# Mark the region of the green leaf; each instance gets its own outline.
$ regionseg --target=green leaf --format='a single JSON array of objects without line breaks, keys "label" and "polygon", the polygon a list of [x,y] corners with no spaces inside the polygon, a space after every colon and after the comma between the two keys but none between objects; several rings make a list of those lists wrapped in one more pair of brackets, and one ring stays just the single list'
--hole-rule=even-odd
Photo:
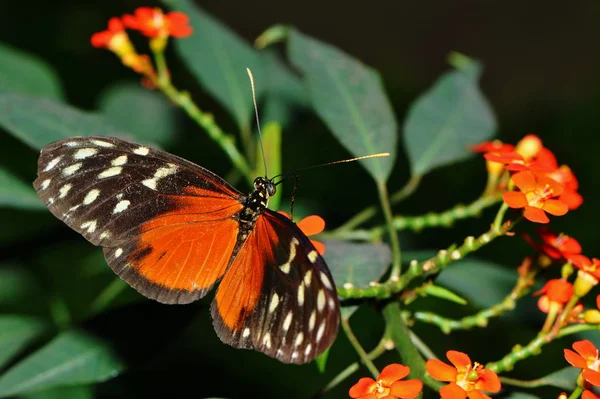
[{"label": "green leaf", "polygon": [[315,359],[315,363],[319,372],[322,374],[326,372],[326,366],[330,348],[326,350],[320,355],[316,358]]},{"label": "green leaf", "polygon": [[467,304],[467,301],[463,298],[449,290],[443,287],[432,284],[428,284],[423,290],[424,293],[431,296],[447,300],[458,304],[463,305]]},{"label": "green leaf", "polygon": [[10,315],[0,315],[0,367],[4,367],[13,357],[19,353],[48,330],[48,326],[45,323],[38,319],[26,316]]},{"label": "green leaf", "polygon": [[18,363],[0,377],[0,398],[65,385],[75,385],[101,382],[115,377],[124,369],[124,365],[115,355],[107,344],[100,340],[85,333],[76,331],[68,331],[61,334],[43,347]]},{"label": "green leaf", "polygon": [[61,84],[56,73],[46,62],[32,55],[28,54],[4,44],[0,43],[0,81],[0,93],[15,93],[26,94],[57,99],[62,99],[63,95]]},{"label": "green leaf", "polygon": [[3,310],[6,305],[17,303],[26,300],[36,292],[40,291],[39,285],[35,279],[35,275],[27,268],[14,265],[4,264],[0,264],[0,306]]},{"label": "green leaf", "polygon": [[124,133],[107,121],[100,115],[83,111],[51,100],[16,94],[0,94],[0,126],[29,146],[37,150],[54,141],[68,137],[76,136],[107,135],[131,139],[131,135]]},{"label": "green leaf", "polygon": [[577,378],[581,370],[573,367],[566,367],[562,369],[545,376],[538,380],[540,383],[538,386],[544,385],[557,387],[562,389],[568,391],[575,389],[576,385]]},{"label": "green leaf", "polygon": [[293,119],[294,108],[305,107],[309,106],[308,94],[302,82],[298,76],[290,71],[288,67],[283,63],[275,51],[268,50],[263,53],[261,58],[264,63],[265,76],[268,76],[266,83],[261,119],[265,124],[269,122],[275,121],[284,126],[290,125]]},{"label": "green leaf", "polygon": [[[266,125],[262,133],[262,137],[264,148],[264,159],[260,148],[258,146],[256,150],[257,151],[256,158],[255,175],[260,175],[264,174],[264,165],[263,158],[266,162],[269,176],[275,176],[281,174],[281,127],[277,122],[273,122]],[[277,189],[276,194],[269,199],[269,209],[278,210],[280,205],[282,190],[281,184]]]},{"label": "green leaf", "polygon": [[222,106],[230,112],[241,130],[250,130],[253,114],[253,106],[250,83],[246,68],[251,68],[256,81],[256,94],[258,99],[267,83],[262,73],[259,53],[230,29],[215,18],[207,13],[190,0],[164,0],[164,2],[175,9],[186,13],[190,18],[190,23],[194,31],[191,37],[176,40],[175,45],[178,53],[191,71],[198,79],[204,88],[220,102]]},{"label": "green leaf", "polygon": [[334,47],[303,34],[292,28],[289,33],[288,54],[291,61],[303,73],[311,104],[315,111],[327,125],[337,139],[355,156],[360,156],[383,152],[392,152],[390,157],[365,160],[360,162],[374,178],[377,182],[384,182],[389,176],[394,165],[397,142],[397,125],[393,111],[384,89],[380,76],[375,70]]},{"label": "green leaf", "polygon": [[93,388],[89,386],[85,385],[79,385],[77,386],[70,386],[58,387],[45,390],[28,394],[22,396],[22,399],[94,399]]},{"label": "green leaf", "polygon": [[173,141],[178,126],[177,109],[167,102],[165,97],[155,92],[150,91],[135,84],[115,84],[104,91],[100,98],[99,107],[109,121],[124,131],[131,132],[135,138],[144,143],[157,143],[163,146]]},{"label": "green leaf", "polygon": [[[337,286],[342,286],[346,284],[351,284],[357,287],[369,286],[370,283],[379,281],[386,272],[391,262],[391,252],[388,246],[383,244],[352,243],[344,241],[326,240],[324,243],[326,247],[324,258],[332,274],[334,280]],[[342,317],[349,318],[358,306],[342,307]]]},{"label": "green leaf", "polygon": [[41,210],[46,208],[37,195],[31,184],[27,184],[0,166],[0,207],[5,207],[18,208],[30,210]]},{"label": "green leaf", "polygon": [[491,107],[479,89],[478,83],[481,67],[478,63],[473,61],[462,69],[446,73],[436,81],[433,87],[420,96],[411,106],[404,124],[404,141],[413,175],[421,176],[433,169],[442,165],[456,162],[473,155],[468,146],[488,140],[492,137],[497,127],[496,120]]}]

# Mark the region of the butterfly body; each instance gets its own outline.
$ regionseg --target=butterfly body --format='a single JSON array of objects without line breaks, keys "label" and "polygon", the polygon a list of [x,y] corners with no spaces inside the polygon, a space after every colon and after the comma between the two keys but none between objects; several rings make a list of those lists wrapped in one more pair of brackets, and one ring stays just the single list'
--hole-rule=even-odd
[{"label": "butterfly body", "polygon": [[258,350],[287,363],[306,363],[324,351],[335,339],[339,323],[339,304],[333,280],[324,260],[301,230],[288,218],[267,208],[269,197],[275,194],[275,184],[265,177],[258,177],[250,194],[245,196],[214,173],[172,154],[112,137],[92,136],[68,138],[51,144],[42,150],[38,164],[38,177],[34,183],[37,193],[52,213],[95,245],[102,246],[109,267],[131,286],[145,296],[166,304],[186,304],[203,297],[218,283],[218,288],[211,307],[214,327],[221,340],[235,347]]}]

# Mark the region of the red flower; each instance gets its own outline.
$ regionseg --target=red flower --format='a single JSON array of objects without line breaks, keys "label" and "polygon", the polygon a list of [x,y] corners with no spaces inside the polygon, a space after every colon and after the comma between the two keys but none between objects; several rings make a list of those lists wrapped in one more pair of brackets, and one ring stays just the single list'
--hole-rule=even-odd
[{"label": "red flower", "polygon": [[91,44],[97,48],[106,48],[114,52],[122,58],[123,57],[130,54],[135,54],[135,51],[125,31],[125,28],[122,21],[115,17],[109,20],[108,29],[101,32],[94,33],[91,38]]},{"label": "red flower", "polygon": [[180,38],[188,36],[192,34],[192,28],[188,25],[189,17],[185,14],[181,12],[170,12],[165,15],[161,9],[157,8],[144,7],[140,7],[135,10],[134,15],[127,14],[123,16],[123,22],[129,28],[139,30],[143,35],[154,38],[157,37],[165,38],[169,36]]},{"label": "red flower", "polygon": [[[324,219],[317,215],[309,215],[298,222],[297,225],[300,229],[307,237],[312,235],[316,235],[322,232],[325,227],[325,223]],[[320,255],[324,255],[326,248],[322,242],[314,240],[310,240],[313,245]],[[285,216],[289,219],[290,215],[283,211],[279,211],[277,212]]]},{"label": "red flower", "polygon": [[478,153],[486,153],[490,152],[495,153],[500,153],[511,152],[514,150],[514,146],[510,144],[505,144],[498,140],[496,140],[489,142],[483,142],[479,144],[472,146],[471,150]]},{"label": "red flower", "polygon": [[582,376],[586,381],[595,386],[600,386],[600,374],[599,370],[600,366],[600,361],[597,348],[588,340],[582,340],[574,343],[573,346],[574,352],[569,349],[565,349],[564,352],[565,359],[574,367],[582,369]]},{"label": "red flower", "polygon": [[554,234],[548,227],[541,227],[536,229],[538,236],[542,239],[543,243],[539,244],[533,241],[528,235],[524,234],[524,238],[534,249],[543,253],[553,259],[568,259],[573,255],[580,254],[582,250],[581,246],[577,240],[562,233],[558,235]]},{"label": "red flower", "polygon": [[546,176],[550,177],[565,187],[563,192],[559,199],[567,204],[570,210],[576,209],[583,204],[583,197],[578,193],[579,183],[572,171],[567,165],[562,165]]},{"label": "red flower", "polygon": [[585,390],[582,395],[582,399],[600,399],[600,396],[596,394],[589,390]]},{"label": "red flower", "polygon": [[542,142],[540,138],[536,135],[532,134],[528,134],[519,141],[514,151],[519,154],[527,161],[535,159],[543,148]]},{"label": "red flower", "polygon": [[536,295],[542,295],[538,302],[538,308],[547,314],[553,307],[556,310],[560,310],[570,300],[574,293],[573,285],[569,282],[559,279],[552,279],[547,282],[542,289],[533,294]]},{"label": "red flower", "polygon": [[593,287],[597,285],[600,279],[600,259],[594,258],[591,260],[586,256],[578,254],[579,255],[573,255],[568,259],[579,269],[575,283],[574,281],[575,294],[580,297],[586,295]]},{"label": "red flower", "polygon": [[349,391],[350,398],[365,399],[392,399],[396,398],[407,399],[411,399],[417,397],[422,389],[422,382],[418,380],[414,380],[398,381],[408,375],[410,371],[409,367],[399,364],[391,364],[385,367],[376,381],[371,378],[361,378]]},{"label": "red flower", "polygon": [[426,364],[426,370],[435,380],[446,381],[450,383],[440,389],[440,394],[443,399],[463,399],[468,396],[471,399],[482,399],[490,397],[481,391],[486,391],[494,393],[499,391],[501,387],[500,381],[497,375],[492,371],[484,368],[482,364],[476,363],[472,364],[470,358],[464,353],[456,351],[447,351],[447,357],[454,366],[453,367],[441,361],[434,359],[428,360]]},{"label": "red flower", "polygon": [[563,187],[555,181],[546,177],[539,178],[530,171],[525,171],[513,175],[511,179],[514,183],[521,191],[515,191],[505,192],[503,195],[504,202],[511,208],[525,208],[524,215],[528,220],[539,223],[548,223],[549,220],[545,212],[558,216],[565,215],[568,211],[568,207],[564,202],[553,198],[562,194]]}]

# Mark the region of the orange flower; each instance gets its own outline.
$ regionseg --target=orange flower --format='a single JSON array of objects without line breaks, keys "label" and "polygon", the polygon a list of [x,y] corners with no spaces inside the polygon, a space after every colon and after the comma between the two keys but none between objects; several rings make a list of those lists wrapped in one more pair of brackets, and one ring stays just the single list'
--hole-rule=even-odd
[{"label": "orange flower", "polygon": [[564,202],[553,198],[562,194],[563,187],[555,181],[546,177],[539,178],[530,171],[524,171],[513,175],[511,179],[514,183],[521,191],[515,191],[505,192],[503,195],[504,202],[511,208],[525,208],[524,215],[528,220],[539,223],[548,223],[549,220],[545,212],[558,216],[565,215],[568,211],[568,207]]},{"label": "orange flower", "polygon": [[476,363],[472,364],[471,359],[464,353],[456,351],[447,351],[447,357],[454,366],[453,367],[441,361],[434,359],[428,360],[426,364],[426,370],[435,380],[451,382],[440,389],[440,394],[443,399],[463,399],[467,397],[474,399],[491,398],[481,391],[486,391],[494,393],[499,391],[501,387],[500,381],[497,375],[492,371],[484,368],[482,364]]},{"label": "orange flower", "polygon": [[600,396],[596,394],[589,390],[585,390],[582,395],[582,399],[600,399]]},{"label": "orange flower", "polygon": [[579,255],[572,255],[569,259],[579,270],[574,284],[575,294],[581,297],[585,295],[596,285],[600,279],[600,259],[594,258],[591,260],[586,256],[578,254]]},{"label": "orange flower", "polygon": [[514,151],[519,154],[527,161],[534,159],[538,156],[543,147],[541,139],[537,136],[533,134],[528,134],[519,141]]},{"label": "orange flower", "polygon": [[564,353],[565,359],[574,367],[582,369],[582,376],[586,381],[595,386],[600,386],[600,374],[599,370],[600,366],[600,361],[597,348],[588,340],[576,341],[572,346],[575,352],[565,348]]},{"label": "orange flower", "polygon": [[538,308],[543,312],[547,313],[551,310],[559,311],[570,300],[574,293],[573,285],[569,282],[559,279],[552,279],[547,282],[542,289],[541,289],[532,295],[542,295],[538,302]]},{"label": "orange flower", "polygon": [[124,26],[120,19],[113,17],[109,21],[107,30],[100,32],[94,33],[91,38],[91,44],[97,48],[106,48],[115,53],[121,58],[125,57],[132,54],[135,54],[135,50],[129,39]]},{"label": "orange flower", "polygon": [[129,28],[140,31],[144,35],[153,38],[159,37],[164,38],[170,36],[178,38],[189,36],[192,32],[192,28],[188,25],[189,17],[185,14],[181,12],[170,12],[165,15],[160,8],[140,7],[135,10],[134,15],[127,14],[123,16],[123,23]]},{"label": "orange flower", "polygon": [[[325,221],[320,216],[316,215],[309,215],[298,222],[297,225],[300,229],[307,237],[312,235],[316,235],[320,233],[324,230],[325,226]],[[324,255],[326,248],[322,242],[314,240],[310,240],[313,245],[320,255]],[[277,212],[285,216],[290,220],[290,215],[283,211],[279,211]]]},{"label": "orange flower", "polygon": [[565,187],[563,192],[559,199],[567,204],[570,210],[576,209],[583,204],[583,198],[577,191],[579,187],[578,181],[570,168],[566,165],[562,165],[547,175]]},{"label": "orange flower", "polygon": [[416,379],[412,380],[400,381],[410,373],[410,368],[400,364],[391,364],[385,367],[376,381],[371,378],[361,378],[349,391],[350,398],[365,399],[392,399],[396,398],[407,399],[411,399],[417,397],[422,389],[422,382]]},{"label": "orange flower", "polygon": [[526,242],[528,242],[534,249],[543,253],[553,259],[568,259],[573,255],[580,254],[582,250],[581,246],[577,240],[561,232],[558,236],[545,226],[536,229],[538,236],[542,239],[543,243],[541,244],[536,243],[529,235],[525,234],[523,236]]},{"label": "orange flower", "polygon": [[479,144],[472,146],[471,149],[473,152],[482,153],[486,153],[490,152],[495,153],[501,153],[510,152],[514,151],[514,145],[502,143],[500,140],[495,140],[490,142],[483,142]]}]

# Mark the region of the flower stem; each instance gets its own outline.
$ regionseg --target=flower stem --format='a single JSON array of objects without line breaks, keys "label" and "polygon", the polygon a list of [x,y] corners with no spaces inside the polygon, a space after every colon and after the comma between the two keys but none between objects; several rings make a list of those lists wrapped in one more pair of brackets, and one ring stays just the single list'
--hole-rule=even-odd
[{"label": "flower stem", "polygon": [[508,205],[507,204],[503,202],[500,208],[497,213],[492,226],[493,226],[494,229],[499,229],[502,224],[504,217],[505,214],[508,209]]},{"label": "flower stem", "polygon": [[392,253],[392,265],[390,279],[393,281],[398,279],[400,275],[402,266],[401,259],[401,250],[397,232],[393,226],[393,217],[386,184],[385,182],[379,182],[377,185],[381,205],[386,221]]},{"label": "flower stem", "polygon": [[197,107],[190,97],[189,93],[179,91],[173,86],[169,76],[167,67],[163,52],[157,51],[153,53],[158,72],[158,79],[154,82],[159,89],[175,104],[183,109],[188,115],[192,119],[202,128],[208,133],[209,137],[219,145],[230,159],[237,170],[239,170],[250,184],[254,181],[251,170],[245,158],[236,147],[234,137],[222,131],[221,129],[215,122],[212,114],[204,112]]},{"label": "flower stem", "polygon": [[345,332],[348,339],[354,348],[361,359],[361,361],[367,368],[373,376],[373,378],[377,379],[379,375],[379,371],[370,358],[354,334],[349,323],[349,320],[343,317],[341,319],[341,324]]}]

